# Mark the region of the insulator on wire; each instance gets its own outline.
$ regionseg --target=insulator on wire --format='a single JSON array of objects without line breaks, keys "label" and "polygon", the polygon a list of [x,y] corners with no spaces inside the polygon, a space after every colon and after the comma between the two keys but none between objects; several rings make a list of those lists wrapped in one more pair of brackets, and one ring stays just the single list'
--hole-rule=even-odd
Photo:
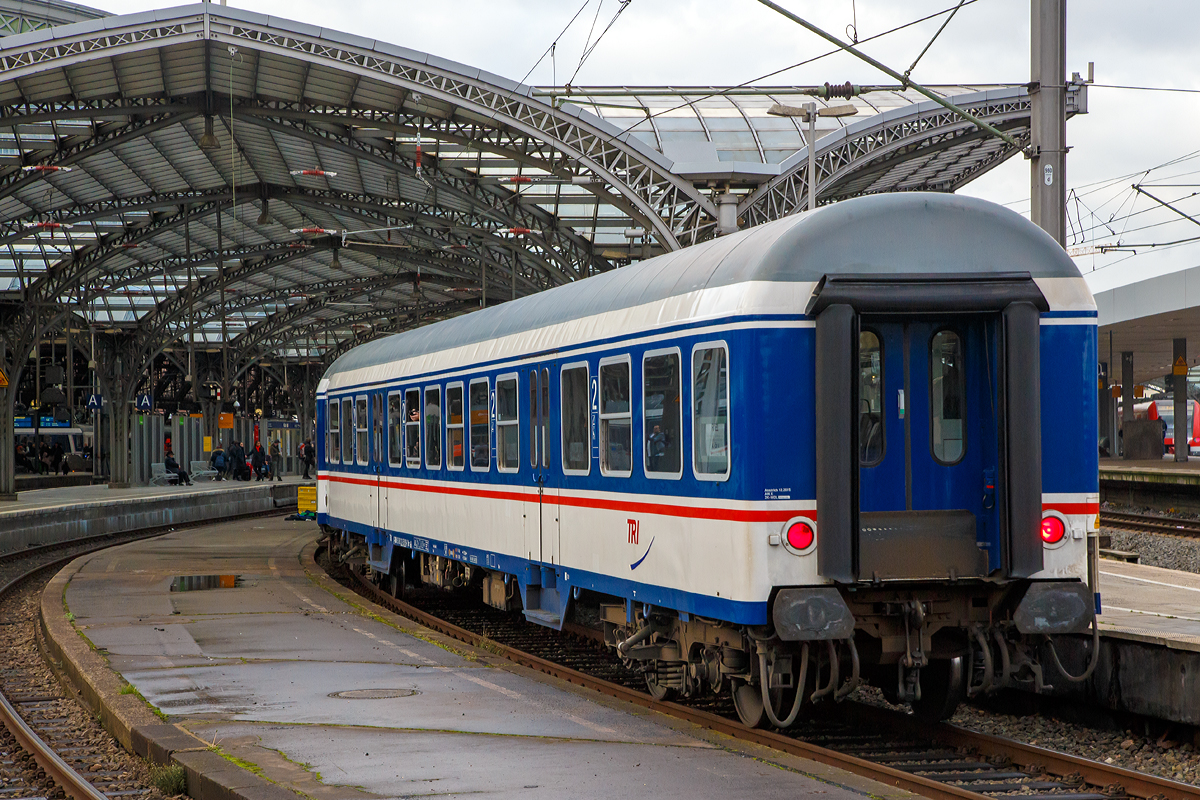
[{"label": "insulator on wire", "polygon": [[333,235],[343,234],[345,232],[334,229],[329,229],[318,227],[302,227],[304,228],[290,229],[290,232],[294,234],[310,234]]},{"label": "insulator on wire", "polygon": [[825,82],[824,87],[824,98],[838,98],[851,99],[859,93],[857,88],[850,82],[838,85]]},{"label": "insulator on wire", "polygon": [[290,173],[293,176],[328,177],[336,177],[338,173],[334,171],[329,171],[318,169],[306,169],[302,170],[291,170]]},{"label": "insulator on wire", "polygon": [[47,173],[66,172],[70,172],[73,168],[69,167],[48,165],[28,165],[22,167],[22,171],[27,172]]}]

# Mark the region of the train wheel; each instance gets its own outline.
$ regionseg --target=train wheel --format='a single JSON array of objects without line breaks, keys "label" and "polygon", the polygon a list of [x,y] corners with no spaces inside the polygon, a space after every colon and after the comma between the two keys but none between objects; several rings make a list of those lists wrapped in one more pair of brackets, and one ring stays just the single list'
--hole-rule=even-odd
[{"label": "train wheel", "polygon": [[397,599],[401,599],[403,595],[404,583],[404,565],[402,561],[399,565],[399,572],[390,572],[387,577],[387,590],[390,595]]},{"label": "train wheel", "polygon": [[963,659],[959,657],[952,659],[944,659],[934,660],[921,669],[920,679],[921,691],[921,699],[912,704],[914,715],[925,721],[940,721],[950,718],[965,695],[965,688]]},{"label": "train wheel", "polygon": [[759,687],[734,679],[731,683],[731,696],[740,720],[747,728],[757,728],[766,725],[766,716]]},{"label": "train wheel", "polygon": [[645,672],[645,679],[647,686],[649,692],[654,699],[662,701],[673,700],[676,695],[676,691],[672,688],[664,686],[658,682],[656,672],[652,671]]}]

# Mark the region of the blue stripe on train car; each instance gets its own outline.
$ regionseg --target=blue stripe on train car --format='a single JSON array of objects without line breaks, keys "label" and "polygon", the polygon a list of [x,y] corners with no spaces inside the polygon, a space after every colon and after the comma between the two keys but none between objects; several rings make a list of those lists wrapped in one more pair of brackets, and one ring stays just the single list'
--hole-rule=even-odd
[{"label": "blue stripe on train car", "polygon": [[1042,490],[1046,493],[1098,493],[1097,327],[1093,324],[1067,325],[1042,325],[1040,335],[1041,387]]}]

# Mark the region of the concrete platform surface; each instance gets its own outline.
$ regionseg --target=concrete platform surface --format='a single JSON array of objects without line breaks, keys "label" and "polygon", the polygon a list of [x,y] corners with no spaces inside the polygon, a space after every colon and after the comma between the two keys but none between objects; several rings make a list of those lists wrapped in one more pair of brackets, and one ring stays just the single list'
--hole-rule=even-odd
[{"label": "concrete platform surface", "polygon": [[[124,502],[201,495],[213,492],[228,492],[255,486],[267,486],[267,482],[222,481],[196,480],[192,486],[141,486],[122,489],[110,489],[107,484],[101,484],[20,491],[17,500],[0,503],[0,519],[12,515],[18,515],[33,510],[61,509],[66,507],[109,502]],[[297,476],[284,476],[283,484],[315,485],[315,480],[304,481]]]},{"label": "concrete platform surface", "polygon": [[[731,739],[555,680],[449,640],[353,596],[322,574],[305,569],[318,532],[315,524],[266,518],[175,532],[154,540],[127,545],[76,560],[64,597],[77,626],[116,671],[152,705],[229,759],[259,771],[269,780],[317,799],[481,795],[492,797],[718,797],[795,798],[912,797],[904,792],[825,766]],[[213,576],[180,582],[178,576]]]},{"label": "concrete platform surface", "polygon": [[1100,585],[1103,610],[1099,620],[1102,634],[1176,649],[1200,652],[1200,575],[1107,559],[1100,559]]}]

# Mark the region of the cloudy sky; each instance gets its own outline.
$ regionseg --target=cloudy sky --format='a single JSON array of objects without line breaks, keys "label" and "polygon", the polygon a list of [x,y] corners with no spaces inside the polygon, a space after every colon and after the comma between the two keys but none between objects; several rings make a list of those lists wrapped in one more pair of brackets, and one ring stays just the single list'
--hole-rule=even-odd
[{"label": "cloudy sky", "polygon": [[[581,66],[582,51],[614,18],[620,0],[438,0],[422,3],[368,0],[231,0],[233,5],[402,44],[516,79],[539,85],[562,84],[574,74],[575,85],[646,84],[737,85],[829,51],[829,45],[754,0],[631,0]],[[1168,244],[1200,235],[1200,227],[1130,188],[1135,183],[1184,212],[1200,217],[1200,63],[1195,56],[1195,36],[1200,27],[1200,4],[1193,0],[1068,0],[1067,70],[1086,74],[1088,61],[1094,61],[1096,85],[1090,88],[1090,113],[1068,123],[1067,183],[1077,194],[1069,202],[1069,223],[1077,245],[1138,245],[1134,250],[1076,257],[1095,291],[1200,264],[1200,242]],[[1029,0],[967,0],[913,71],[912,79],[929,84],[1013,83],[1029,81]],[[860,40],[957,5],[957,0],[779,0],[783,6],[843,38],[854,23]],[[766,79],[762,84],[888,83],[887,76],[843,53]],[[899,72],[907,69],[947,17],[942,16],[865,43],[862,49]],[[1028,213],[1029,164],[1018,156],[963,190]],[[154,0],[92,0],[95,5],[121,14],[165,5]],[[1145,91],[1125,86],[1185,89],[1189,92]],[[555,57],[537,61],[555,40]],[[582,7],[574,23],[560,37],[560,32]]]}]

